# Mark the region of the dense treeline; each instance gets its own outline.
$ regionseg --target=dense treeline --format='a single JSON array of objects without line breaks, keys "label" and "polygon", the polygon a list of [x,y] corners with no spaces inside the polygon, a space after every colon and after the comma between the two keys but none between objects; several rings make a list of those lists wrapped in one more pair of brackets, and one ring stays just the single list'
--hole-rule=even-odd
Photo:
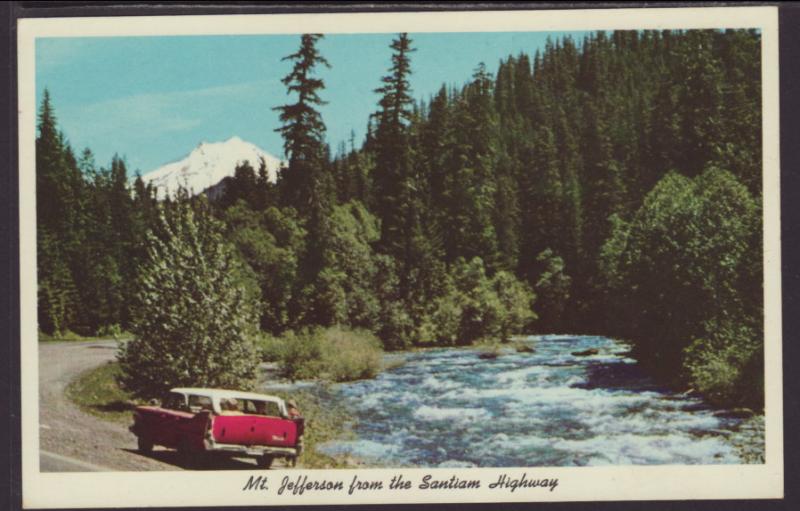
[{"label": "dense treeline", "polygon": [[[720,401],[759,404],[763,397],[763,309],[761,283],[761,158],[760,36],[756,31],[602,31],[576,42],[568,37],[548,42],[543,50],[502,59],[494,75],[481,63],[464,86],[445,86],[429,99],[416,101],[412,90],[413,40],[402,33],[392,43],[387,75],[375,81],[380,99],[362,145],[352,139],[332,158],[319,108],[324,102],[324,67],[329,65],[317,48],[318,35],[304,34],[298,52],[287,57],[293,67],[284,82],[294,103],[278,106],[287,162],[275,184],[249,164],[241,166],[211,210],[259,297],[260,328],[274,335],[312,325],[341,325],[373,331],[389,350],[424,344],[454,345],[525,332],[597,332],[630,339],[640,360]],[[40,329],[49,332],[70,329],[91,333],[112,324],[128,327],[136,272],[146,258],[144,239],[161,209],[139,179],[131,189],[126,183],[124,162],[116,157],[109,168],[96,170],[88,152],[77,160],[58,129],[47,95],[41,109],[37,157],[39,204]]]},{"label": "dense treeline", "polygon": [[49,334],[62,334],[69,330],[85,335],[117,329],[130,323],[129,303],[134,292],[137,269],[143,260],[146,232],[152,225],[157,214],[153,190],[149,190],[139,178],[130,186],[125,161],[115,155],[108,167],[98,167],[90,150],[86,148],[78,158],[63,134],[58,131],[56,117],[47,91],[45,91],[39,114],[39,135],[36,142],[37,196],[38,316],[40,329]]}]

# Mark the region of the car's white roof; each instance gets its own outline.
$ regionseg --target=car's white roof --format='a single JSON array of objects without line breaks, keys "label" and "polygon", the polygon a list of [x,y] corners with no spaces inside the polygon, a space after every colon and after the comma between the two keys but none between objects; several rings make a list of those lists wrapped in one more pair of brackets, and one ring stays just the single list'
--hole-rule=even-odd
[{"label": "car's white roof", "polygon": [[263,394],[223,389],[195,388],[186,387],[188,388],[175,388],[171,389],[171,392],[200,395],[207,396],[213,399],[231,398],[231,397],[244,399],[263,400],[283,402],[282,398],[275,396]]}]

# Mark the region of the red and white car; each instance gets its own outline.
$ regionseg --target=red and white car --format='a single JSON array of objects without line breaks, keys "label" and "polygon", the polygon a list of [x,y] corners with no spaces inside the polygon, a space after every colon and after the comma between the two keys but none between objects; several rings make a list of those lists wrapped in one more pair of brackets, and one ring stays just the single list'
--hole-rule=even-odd
[{"label": "red and white car", "polygon": [[137,437],[139,450],[143,453],[150,453],[155,445],[177,449],[184,465],[189,468],[196,467],[206,455],[219,455],[233,457],[255,457],[262,468],[269,468],[274,458],[284,458],[293,465],[302,451],[304,426],[304,418],[297,416],[290,417],[284,400],[276,396],[227,390],[198,388],[173,388],[159,405],[137,406],[133,413],[134,424],[129,428]]}]

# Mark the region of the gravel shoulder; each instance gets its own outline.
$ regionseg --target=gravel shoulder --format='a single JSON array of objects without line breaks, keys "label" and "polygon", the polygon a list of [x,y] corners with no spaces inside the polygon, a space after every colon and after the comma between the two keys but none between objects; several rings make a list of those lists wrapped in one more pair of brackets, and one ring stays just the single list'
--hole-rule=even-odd
[{"label": "gravel shoulder", "polygon": [[[138,453],[135,436],[127,430],[127,425],[103,420],[82,411],[66,395],[65,391],[70,383],[86,371],[115,360],[119,342],[112,340],[79,342],[55,342],[39,343],[39,411],[40,433],[40,472],[138,471],[162,471],[183,470],[174,450],[157,447],[147,456]],[[212,470],[256,469],[255,459],[220,459],[204,468]],[[276,468],[285,466],[282,461],[276,463]]]},{"label": "gravel shoulder", "polygon": [[141,470],[180,470],[175,464],[143,456],[136,452],[136,439],[123,425],[106,422],[83,412],[66,397],[65,391],[70,382],[83,372],[115,359],[117,342],[113,340],[81,342],[51,342],[39,344],[39,411],[40,433],[40,470],[44,472],[51,471],[68,471],[100,469],[132,471]]}]

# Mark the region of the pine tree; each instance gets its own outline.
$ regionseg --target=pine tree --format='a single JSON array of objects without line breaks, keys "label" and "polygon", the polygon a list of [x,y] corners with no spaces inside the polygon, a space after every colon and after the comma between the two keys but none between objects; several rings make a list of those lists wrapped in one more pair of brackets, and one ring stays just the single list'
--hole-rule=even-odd
[{"label": "pine tree", "polygon": [[319,92],[324,86],[323,80],[312,75],[319,64],[330,68],[328,61],[317,51],[316,42],[323,36],[319,34],[304,34],[301,38],[301,46],[298,52],[283,58],[294,62],[293,70],[282,80],[290,94],[297,94],[297,103],[275,108],[281,112],[280,119],[283,124],[278,130],[284,138],[284,147],[289,164],[279,177],[279,188],[285,204],[294,207],[304,220],[309,239],[302,261],[302,279],[298,284],[303,290],[300,294],[310,297],[303,307],[310,309],[308,316],[311,322],[320,322],[322,313],[314,313],[316,290],[321,284],[317,279],[328,263],[325,258],[331,235],[331,215],[336,202],[336,188],[330,161],[329,148],[325,142],[325,125],[317,107],[326,103],[319,97]]},{"label": "pine tree", "polygon": [[325,87],[322,79],[314,76],[318,65],[330,67],[328,61],[321,55],[316,47],[318,40],[322,38],[322,34],[302,34],[301,39],[301,47],[297,52],[282,58],[294,63],[290,73],[282,79],[282,83],[287,86],[287,94],[296,94],[297,102],[273,108],[280,112],[281,127],[276,129],[284,137],[284,150],[289,164],[280,175],[280,188],[285,204],[292,206],[302,213],[306,212],[316,200],[313,196],[315,189],[314,183],[320,170],[325,157],[325,126],[318,108],[326,103],[319,97],[319,91]]},{"label": "pine tree", "polygon": [[497,188],[496,173],[499,149],[498,121],[493,99],[493,79],[482,64],[476,68],[473,78],[460,97],[450,129],[449,161],[444,164],[446,176],[443,206],[447,225],[444,235],[445,256],[450,263],[458,257],[468,258],[481,257],[491,270],[496,270],[499,258],[494,220]]},{"label": "pine tree", "polygon": [[408,76],[411,72],[409,53],[414,52],[407,34],[402,33],[389,45],[393,51],[390,73],[382,78],[383,86],[375,90],[382,95],[380,100],[375,137],[376,155],[375,184],[376,196],[380,198],[378,209],[381,220],[381,244],[383,251],[395,257],[401,265],[401,286],[405,286],[414,256],[413,240],[420,234],[418,194],[418,185],[415,181],[412,167],[411,142],[408,124],[412,117],[412,101]]},{"label": "pine tree", "polygon": [[526,199],[522,226],[524,243],[520,261],[520,271],[530,279],[534,276],[536,254],[548,248],[561,254],[563,246],[563,188],[560,177],[558,155],[556,151],[555,137],[550,129],[542,125],[536,128],[531,160],[527,164],[526,172],[521,182],[521,187]]},{"label": "pine tree", "polygon": [[722,98],[723,76],[719,61],[714,52],[712,30],[693,30],[686,33],[677,52],[679,65],[675,73],[677,82],[680,86],[678,99],[680,120],[680,130],[683,146],[676,163],[679,170],[690,176],[698,175],[715,156],[722,132]]}]

